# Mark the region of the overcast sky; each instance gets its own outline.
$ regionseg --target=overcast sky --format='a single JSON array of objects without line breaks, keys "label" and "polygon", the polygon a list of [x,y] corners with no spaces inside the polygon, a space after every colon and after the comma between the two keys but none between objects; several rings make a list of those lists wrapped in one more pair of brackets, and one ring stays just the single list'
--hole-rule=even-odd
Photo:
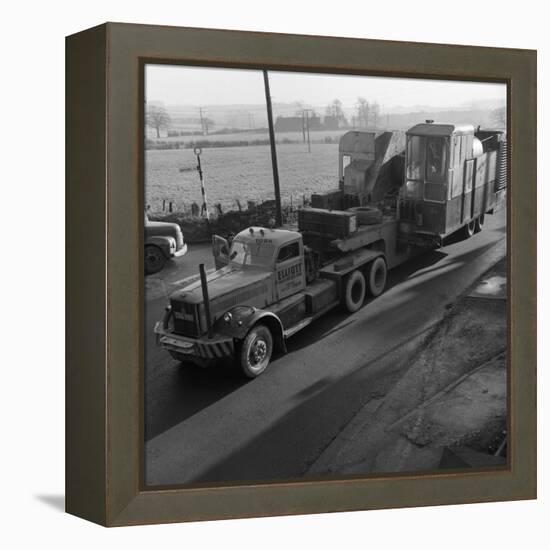
[{"label": "overcast sky", "polygon": [[[355,104],[359,95],[370,101],[378,101],[385,110],[392,107],[412,107],[420,105],[445,108],[459,107],[474,101],[491,100],[504,104],[506,99],[506,87],[502,84],[374,77],[313,74],[269,71],[272,102],[291,103],[299,100],[315,107],[325,106],[337,97],[347,107]],[[146,101],[157,101],[169,105],[261,104],[265,102],[262,72],[258,71],[161,65],[147,65],[146,70]]]}]

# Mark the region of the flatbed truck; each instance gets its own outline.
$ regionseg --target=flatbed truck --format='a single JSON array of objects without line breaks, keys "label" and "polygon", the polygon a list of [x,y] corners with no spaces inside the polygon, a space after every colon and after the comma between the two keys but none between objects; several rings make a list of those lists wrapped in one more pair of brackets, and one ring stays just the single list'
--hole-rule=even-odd
[{"label": "flatbed truck", "polygon": [[[201,277],[173,293],[163,316],[154,326],[158,343],[177,360],[207,366],[231,358],[236,360],[246,377],[255,378],[266,370],[274,351],[285,352],[287,339],[339,305],[352,314],[361,307],[367,294],[376,298],[385,290],[388,270],[425,250],[439,246],[446,235],[459,229],[467,237],[482,229],[485,214],[494,210],[503,188],[498,179],[498,153],[490,161],[482,148],[473,149],[474,129],[428,123],[413,128],[407,135],[404,181],[398,183],[396,192],[384,198],[384,204],[368,204],[343,210],[305,209],[300,212],[298,230],[251,227],[237,234],[230,244],[218,235],[212,239],[217,270],[207,275],[201,265]],[[358,171],[353,161],[353,152],[359,150],[352,137],[346,134],[351,151],[340,150],[340,160],[349,155],[341,180],[342,202],[349,191],[345,178],[346,169]],[[374,208],[379,214],[375,222],[360,223]],[[498,144],[502,141],[497,133],[490,133],[489,138]],[[456,171],[460,171],[462,194],[458,192]],[[365,143],[363,132],[355,132],[358,143]],[[360,152],[361,166],[366,171],[364,152]],[[484,155],[483,166],[478,171],[477,160]],[[475,181],[478,174],[483,178],[482,184]],[[497,146],[494,151],[503,153]]]}]

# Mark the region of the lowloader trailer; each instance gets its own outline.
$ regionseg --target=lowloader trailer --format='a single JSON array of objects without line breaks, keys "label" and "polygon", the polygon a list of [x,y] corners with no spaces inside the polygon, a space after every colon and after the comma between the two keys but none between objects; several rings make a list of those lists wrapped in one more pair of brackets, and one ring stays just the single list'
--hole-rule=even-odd
[{"label": "lowloader trailer", "polygon": [[[287,339],[338,305],[353,314],[361,307],[367,294],[376,298],[384,291],[388,270],[427,250],[439,246],[445,236],[458,229],[467,237],[482,228],[484,215],[494,209],[504,195],[497,168],[504,148],[501,133],[488,131],[484,145],[475,135],[473,127],[428,124],[416,126],[407,133],[403,177],[394,185],[383,185],[384,193],[374,193],[375,181],[369,182],[369,142],[375,160],[375,135],[365,132],[348,132],[342,139],[349,151],[341,148],[340,161],[347,157],[345,166],[341,166],[340,195],[331,191],[329,200],[343,205],[346,201],[361,205],[342,210],[307,208],[299,211],[298,230],[251,227],[237,234],[231,244],[219,236],[212,238],[217,270],[207,275],[201,265],[201,278],[172,293],[163,318],[154,325],[158,343],[177,360],[208,366],[230,358],[235,359],[246,376],[253,378],[265,371],[275,350],[285,352]],[[348,182],[356,180],[357,195],[349,199],[355,188]]]}]

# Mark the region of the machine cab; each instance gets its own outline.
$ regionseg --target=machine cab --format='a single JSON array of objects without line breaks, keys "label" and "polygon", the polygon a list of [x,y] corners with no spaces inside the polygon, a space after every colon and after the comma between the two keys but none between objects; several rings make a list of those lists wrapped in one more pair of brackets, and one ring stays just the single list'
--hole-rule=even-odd
[{"label": "machine cab", "polygon": [[462,181],[462,168],[466,151],[471,151],[474,129],[472,125],[436,124],[431,121],[425,123],[416,125],[407,132],[406,140],[405,181],[400,194],[400,221],[413,222],[416,230],[437,235],[445,233],[448,201],[454,196],[453,187],[457,186],[458,180]]},{"label": "machine cab", "polygon": [[406,182],[403,195],[406,199],[434,202],[444,202],[446,198],[446,193],[448,181],[449,157],[449,141],[451,132],[448,125],[437,125],[430,123],[417,125],[407,132],[406,159]]}]

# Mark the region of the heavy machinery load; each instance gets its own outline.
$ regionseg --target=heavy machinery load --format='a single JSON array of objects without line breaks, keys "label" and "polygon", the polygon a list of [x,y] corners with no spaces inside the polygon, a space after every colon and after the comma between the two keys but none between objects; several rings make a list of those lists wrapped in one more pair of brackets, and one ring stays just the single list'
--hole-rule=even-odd
[{"label": "heavy machinery load", "polygon": [[340,187],[343,193],[343,200],[345,205],[354,206],[378,205],[389,195],[395,195],[403,182],[400,175],[404,161],[405,143],[405,133],[401,131],[388,131],[380,133],[357,131],[349,131],[341,137],[339,148],[339,171]]},{"label": "heavy machinery load", "polygon": [[506,174],[502,175],[502,167],[506,165],[506,141],[503,131],[477,130],[471,125],[438,124],[428,121],[416,125],[407,132],[406,167],[405,183],[400,193],[398,207],[398,217],[401,231],[410,242],[433,238],[439,242],[448,235],[460,229],[468,236],[482,229],[486,212],[492,212],[496,204],[502,200],[505,194]]}]

